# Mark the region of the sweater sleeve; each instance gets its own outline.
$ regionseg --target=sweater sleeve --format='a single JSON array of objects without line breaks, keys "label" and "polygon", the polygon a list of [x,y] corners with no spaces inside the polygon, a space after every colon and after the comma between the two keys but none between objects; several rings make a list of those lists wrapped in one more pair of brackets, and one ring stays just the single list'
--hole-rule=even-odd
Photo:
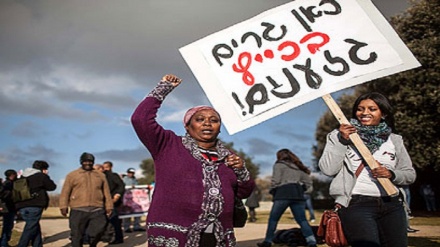
[{"label": "sweater sleeve", "polygon": [[416,174],[414,169],[412,163],[411,159],[404,145],[403,140],[401,136],[392,134],[391,139],[395,147],[396,151],[396,159],[397,157],[396,167],[392,171],[395,175],[393,183],[397,185],[405,185],[412,184],[416,178]]},{"label": "sweater sleeve", "polygon": [[246,181],[239,181],[238,184],[237,192],[236,194],[239,199],[243,199],[248,198],[254,189],[255,187],[255,183],[253,179],[250,179]]},{"label": "sweater sleeve", "polygon": [[153,158],[159,155],[160,151],[164,148],[166,144],[165,142],[167,133],[172,132],[164,130],[162,126],[157,123],[156,119],[158,110],[160,107],[166,95],[171,92],[174,87],[168,82],[161,81],[137,107],[132,115],[131,120],[132,124],[137,135],[140,140],[147,148],[151,154]]},{"label": "sweater sleeve", "polygon": [[339,132],[338,130],[334,130],[327,135],[327,141],[322,155],[319,161],[319,168],[325,175],[330,176],[334,176],[342,169],[346,151],[347,151],[347,146],[341,143],[338,136]]},{"label": "sweater sleeve", "polygon": [[308,174],[304,172],[301,171],[301,183],[303,183],[305,185],[306,189],[304,192],[309,194],[313,192],[313,182],[312,177]]},{"label": "sweater sleeve", "polygon": [[48,175],[44,174],[43,185],[44,189],[47,191],[54,191],[57,187],[55,183]]},{"label": "sweater sleeve", "polygon": [[66,178],[63,185],[59,200],[59,208],[62,209],[68,208],[70,195],[71,193],[71,188],[70,175],[69,173],[66,177]]}]

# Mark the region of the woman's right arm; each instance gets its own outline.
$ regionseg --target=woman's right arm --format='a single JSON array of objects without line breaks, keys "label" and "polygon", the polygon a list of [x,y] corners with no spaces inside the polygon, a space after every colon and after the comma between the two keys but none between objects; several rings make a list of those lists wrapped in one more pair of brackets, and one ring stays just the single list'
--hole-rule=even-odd
[{"label": "woman's right arm", "polygon": [[157,112],[166,96],[176,87],[180,84],[181,80],[175,76],[171,75],[165,75],[159,83],[137,107],[132,115],[131,120],[132,124],[137,135],[140,140],[148,149],[153,157],[158,154],[162,147],[165,143],[162,141],[167,132],[156,122]]},{"label": "woman's right arm", "polygon": [[347,146],[340,142],[339,130],[334,130],[327,135],[327,141],[322,155],[319,161],[319,165],[320,169],[325,175],[329,176],[333,176],[337,174],[343,166],[343,163],[347,149]]}]

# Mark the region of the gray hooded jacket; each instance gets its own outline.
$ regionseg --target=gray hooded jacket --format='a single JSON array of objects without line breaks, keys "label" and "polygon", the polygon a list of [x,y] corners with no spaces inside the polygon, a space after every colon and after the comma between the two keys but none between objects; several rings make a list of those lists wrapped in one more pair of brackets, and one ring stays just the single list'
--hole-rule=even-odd
[{"label": "gray hooded jacket", "polygon": [[311,193],[313,190],[313,183],[310,175],[302,171],[294,164],[290,162],[279,161],[274,165],[273,170],[271,184],[271,189],[287,184],[294,183],[304,184],[307,189],[303,193]]}]

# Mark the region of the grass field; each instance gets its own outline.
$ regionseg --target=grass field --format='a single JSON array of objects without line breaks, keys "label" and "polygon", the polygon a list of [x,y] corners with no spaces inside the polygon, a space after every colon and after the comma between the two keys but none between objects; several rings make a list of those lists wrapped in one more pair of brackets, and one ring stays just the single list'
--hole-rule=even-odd
[{"label": "grass field", "polygon": [[[414,234],[408,237],[410,247],[440,247],[440,232],[436,232],[433,230],[432,234],[425,234],[422,236],[418,236]],[[440,215],[433,216],[420,213],[419,214],[415,213],[415,218],[411,219],[411,226],[417,229],[418,226],[440,226]],[[43,218],[62,218],[58,208],[50,207],[43,214]],[[269,215],[269,211],[258,211],[258,217],[257,224],[266,224],[268,220]],[[287,211],[280,220],[280,224],[291,224],[293,221],[292,217],[289,211]],[[20,233],[14,230],[10,246],[16,246],[20,237]],[[322,214],[322,210],[315,210],[316,222],[312,225],[318,225]],[[272,245],[275,247],[280,247],[284,245]],[[424,231],[429,231],[430,227],[425,227],[427,230]],[[318,245],[321,246],[327,246],[325,245]]]}]

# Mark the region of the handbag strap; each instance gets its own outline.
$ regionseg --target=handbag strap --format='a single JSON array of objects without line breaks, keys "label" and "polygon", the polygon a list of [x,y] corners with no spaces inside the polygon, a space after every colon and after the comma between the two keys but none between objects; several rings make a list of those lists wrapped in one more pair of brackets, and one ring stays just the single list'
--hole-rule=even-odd
[{"label": "handbag strap", "polygon": [[356,178],[359,176],[365,166],[364,162],[362,162],[357,169],[355,173]]},{"label": "handbag strap", "polygon": [[[358,177],[364,168],[365,166],[364,162],[360,162],[362,163],[360,164],[355,172],[356,179]],[[334,208],[333,211],[336,212],[342,207],[340,204],[336,203]]]}]

